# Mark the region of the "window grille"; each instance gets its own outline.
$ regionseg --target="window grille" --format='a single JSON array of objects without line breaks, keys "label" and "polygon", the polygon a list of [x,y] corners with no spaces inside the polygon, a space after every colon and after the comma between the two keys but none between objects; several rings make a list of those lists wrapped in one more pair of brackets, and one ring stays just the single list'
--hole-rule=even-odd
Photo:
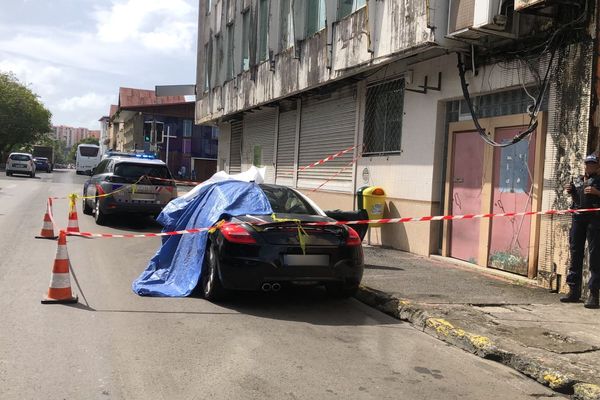
[{"label": "window grille", "polygon": [[404,90],[404,79],[398,79],[396,80],[387,82],[371,86],[367,88],[363,142],[363,155],[371,155],[397,153],[401,152],[401,145],[403,114]]}]

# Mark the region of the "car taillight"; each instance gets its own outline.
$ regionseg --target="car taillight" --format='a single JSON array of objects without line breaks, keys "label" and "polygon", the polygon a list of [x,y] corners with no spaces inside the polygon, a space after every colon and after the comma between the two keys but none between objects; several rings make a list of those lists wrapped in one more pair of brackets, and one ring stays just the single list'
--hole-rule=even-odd
[{"label": "car taillight", "polygon": [[356,231],[352,228],[351,227],[347,227],[348,231],[348,237],[346,241],[346,245],[349,246],[360,246],[362,242],[360,237]]},{"label": "car taillight", "polygon": [[238,224],[230,223],[225,223],[220,227],[220,231],[227,241],[234,243],[243,244],[256,244],[256,241],[246,229],[242,226]]}]

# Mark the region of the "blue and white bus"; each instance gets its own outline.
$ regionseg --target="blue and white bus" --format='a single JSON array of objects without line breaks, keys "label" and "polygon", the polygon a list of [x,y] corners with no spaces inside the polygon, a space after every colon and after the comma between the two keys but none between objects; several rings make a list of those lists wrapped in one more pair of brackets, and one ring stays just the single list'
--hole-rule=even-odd
[{"label": "blue and white bus", "polygon": [[100,151],[100,146],[91,144],[81,144],[77,146],[76,157],[76,174],[90,174],[93,168],[95,168],[99,163],[101,161],[102,155]]}]

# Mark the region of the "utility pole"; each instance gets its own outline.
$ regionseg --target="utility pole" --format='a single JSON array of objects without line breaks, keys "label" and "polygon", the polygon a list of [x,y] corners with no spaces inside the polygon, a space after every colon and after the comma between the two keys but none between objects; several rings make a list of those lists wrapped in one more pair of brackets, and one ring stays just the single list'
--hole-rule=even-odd
[{"label": "utility pole", "polygon": [[178,136],[171,136],[170,133],[170,126],[167,126],[167,134],[163,136],[167,139],[166,142],[166,157],[165,161],[167,165],[168,168],[169,166],[169,162],[168,164],[169,156],[169,146],[170,138],[175,138]]}]

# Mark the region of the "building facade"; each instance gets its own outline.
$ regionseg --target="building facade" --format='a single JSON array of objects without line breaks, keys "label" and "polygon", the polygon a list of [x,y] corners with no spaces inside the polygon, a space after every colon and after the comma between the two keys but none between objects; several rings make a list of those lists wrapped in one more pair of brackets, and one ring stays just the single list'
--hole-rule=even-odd
[{"label": "building facade", "polygon": [[110,120],[110,116],[104,116],[99,119],[101,129],[100,130],[99,138],[101,149],[102,154],[104,154],[108,148],[110,144],[109,128]]},{"label": "building facade", "polygon": [[120,88],[119,95],[119,104],[111,107],[111,115],[109,119],[110,143],[114,144],[113,149],[120,151],[141,151],[157,153],[161,159],[167,163],[171,171],[175,174],[185,166],[184,179],[206,180],[216,172],[216,158],[218,147],[218,130],[212,125],[194,125],[194,102],[187,102],[183,96],[156,97],[154,91],[128,88]]},{"label": "building facade", "polygon": [[[595,42],[595,9],[586,1],[577,2],[577,6],[535,1],[385,0],[346,1],[342,0],[200,0],[196,122],[217,124],[220,131],[218,166],[234,174],[255,165],[267,167],[266,181],[298,188],[326,209],[355,209],[357,204],[356,192],[364,185],[381,186],[387,193],[385,217],[522,212],[569,207],[561,187],[579,168],[578,159],[595,149],[595,133],[590,134]],[[522,217],[387,225],[370,229],[368,241],[424,255],[435,255],[536,278],[545,286],[556,284],[566,265],[568,217]],[[353,149],[344,155],[314,168],[302,168],[344,149]]]}]

